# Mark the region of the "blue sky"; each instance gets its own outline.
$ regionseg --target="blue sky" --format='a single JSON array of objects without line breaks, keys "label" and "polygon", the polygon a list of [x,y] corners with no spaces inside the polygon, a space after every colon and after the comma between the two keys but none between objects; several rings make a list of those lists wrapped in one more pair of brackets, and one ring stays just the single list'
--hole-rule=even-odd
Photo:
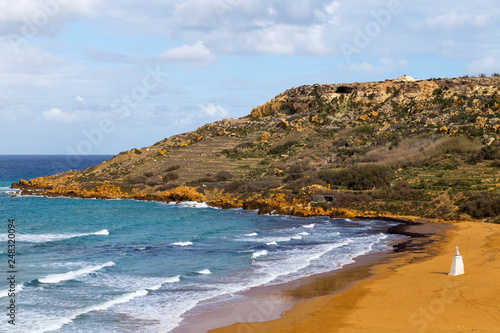
[{"label": "blue sky", "polygon": [[247,115],[254,106],[262,104],[286,89],[306,84],[376,81],[405,74],[421,79],[499,73],[500,69],[500,3],[496,0],[463,1],[459,0],[384,0],[286,0],[152,0],[148,1],[60,0],[0,0],[0,154],[116,154],[122,151],[147,146],[172,135],[194,130],[201,125],[228,117],[237,118]]}]

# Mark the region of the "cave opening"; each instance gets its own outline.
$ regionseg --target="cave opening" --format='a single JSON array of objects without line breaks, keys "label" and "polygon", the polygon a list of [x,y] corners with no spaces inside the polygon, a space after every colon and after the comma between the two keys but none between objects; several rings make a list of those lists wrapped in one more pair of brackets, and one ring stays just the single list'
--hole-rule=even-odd
[{"label": "cave opening", "polygon": [[350,93],[354,90],[352,89],[354,88],[345,86],[341,86],[336,89],[336,93],[339,93],[346,94]]}]

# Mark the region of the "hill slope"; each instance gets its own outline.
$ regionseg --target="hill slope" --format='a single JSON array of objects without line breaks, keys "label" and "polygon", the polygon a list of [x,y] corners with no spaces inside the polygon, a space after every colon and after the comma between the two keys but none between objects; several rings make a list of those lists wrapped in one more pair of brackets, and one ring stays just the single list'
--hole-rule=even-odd
[{"label": "hill slope", "polygon": [[[304,216],[318,214],[335,216],[372,215],[413,215],[431,218],[452,219],[473,217],[497,221],[500,214],[500,161],[498,136],[500,127],[500,78],[473,78],[435,79],[423,81],[394,81],[304,86],[287,90],[261,106],[255,107],[248,116],[238,119],[227,119],[203,126],[192,132],[174,136],[141,149],[133,149],[91,168],[12,184],[23,189],[23,194],[42,193],[46,195],[108,198],[119,197],[149,200],[206,200],[213,205],[224,207],[260,208],[262,213],[273,211]],[[310,202],[314,194],[334,194],[334,202]]]}]

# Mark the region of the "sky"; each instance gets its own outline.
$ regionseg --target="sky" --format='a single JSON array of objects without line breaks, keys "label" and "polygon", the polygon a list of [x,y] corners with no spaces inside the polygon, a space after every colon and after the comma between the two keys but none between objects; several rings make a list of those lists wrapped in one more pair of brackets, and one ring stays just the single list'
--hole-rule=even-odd
[{"label": "sky", "polygon": [[376,81],[407,75],[421,79],[500,73],[500,2],[496,0],[333,0],[151,0],[147,1],[121,0],[0,0],[0,154],[116,154],[122,151],[149,146],[169,136],[194,130],[199,126],[225,118],[239,118],[249,114],[254,106],[261,105],[283,91],[300,85]]}]

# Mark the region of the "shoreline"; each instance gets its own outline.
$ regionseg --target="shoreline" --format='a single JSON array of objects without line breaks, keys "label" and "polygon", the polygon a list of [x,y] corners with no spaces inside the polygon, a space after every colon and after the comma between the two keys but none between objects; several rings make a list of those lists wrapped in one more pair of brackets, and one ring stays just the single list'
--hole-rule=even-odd
[{"label": "shoreline", "polygon": [[279,319],[284,312],[292,310],[295,305],[301,302],[314,299],[319,296],[330,295],[345,290],[358,281],[368,278],[373,275],[370,271],[372,267],[380,263],[387,262],[394,253],[390,252],[378,252],[359,256],[353,260],[355,261],[335,270],[310,276],[303,277],[296,280],[276,285],[260,286],[238,293],[239,300],[232,302],[223,302],[212,307],[206,305],[187,314],[179,326],[174,329],[169,333],[211,332],[220,328],[243,322],[248,329],[255,322],[266,322]]},{"label": "shoreline", "polygon": [[[265,322],[239,323],[211,330],[210,333],[251,332],[365,332],[460,332],[477,331],[500,332],[500,310],[497,305],[500,286],[494,282],[500,278],[500,225],[481,222],[463,222],[452,227],[441,229],[430,237],[413,237],[418,241],[401,254],[392,256],[390,262],[377,264],[372,267],[373,276],[354,282],[347,288],[331,295],[321,296],[297,303],[292,309],[285,312],[279,319]],[[448,272],[457,244],[465,263],[465,275],[449,276]]]},{"label": "shoreline", "polygon": [[[413,223],[413,233],[410,239],[394,240],[387,245],[392,246],[392,250],[369,253],[353,258],[353,262],[336,269],[326,272],[300,278],[289,282],[273,285],[258,286],[237,294],[236,301],[225,302],[197,307],[185,316],[180,326],[170,332],[177,333],[200,332],[204,331],[217,332],[226,327],[243,321],[244,328],[238,327],[239,330],[253,332],[252,326],[254,322],[267,322],[279,319],[286,312],[291,310],[299,303],[312,300],[318,297],[333,295],[343,292],[355,284],[374,276],[373,267],[389,263],[396,257],[403,255],[401,252],[407,251],[411,246],[401,244],[412,244],[411,249],[421,248],[438,239],[429,240],[431,228],[434,232],[431,235],[437,234],[442,230],[449,228],[449,225],[439,224],[431,224],[430,228],[426,224]],[[390,233],[404,235],[405,228],[400,228]],[[403,224],[387,229],[395,228],[412,222],[397,221]]]}]

